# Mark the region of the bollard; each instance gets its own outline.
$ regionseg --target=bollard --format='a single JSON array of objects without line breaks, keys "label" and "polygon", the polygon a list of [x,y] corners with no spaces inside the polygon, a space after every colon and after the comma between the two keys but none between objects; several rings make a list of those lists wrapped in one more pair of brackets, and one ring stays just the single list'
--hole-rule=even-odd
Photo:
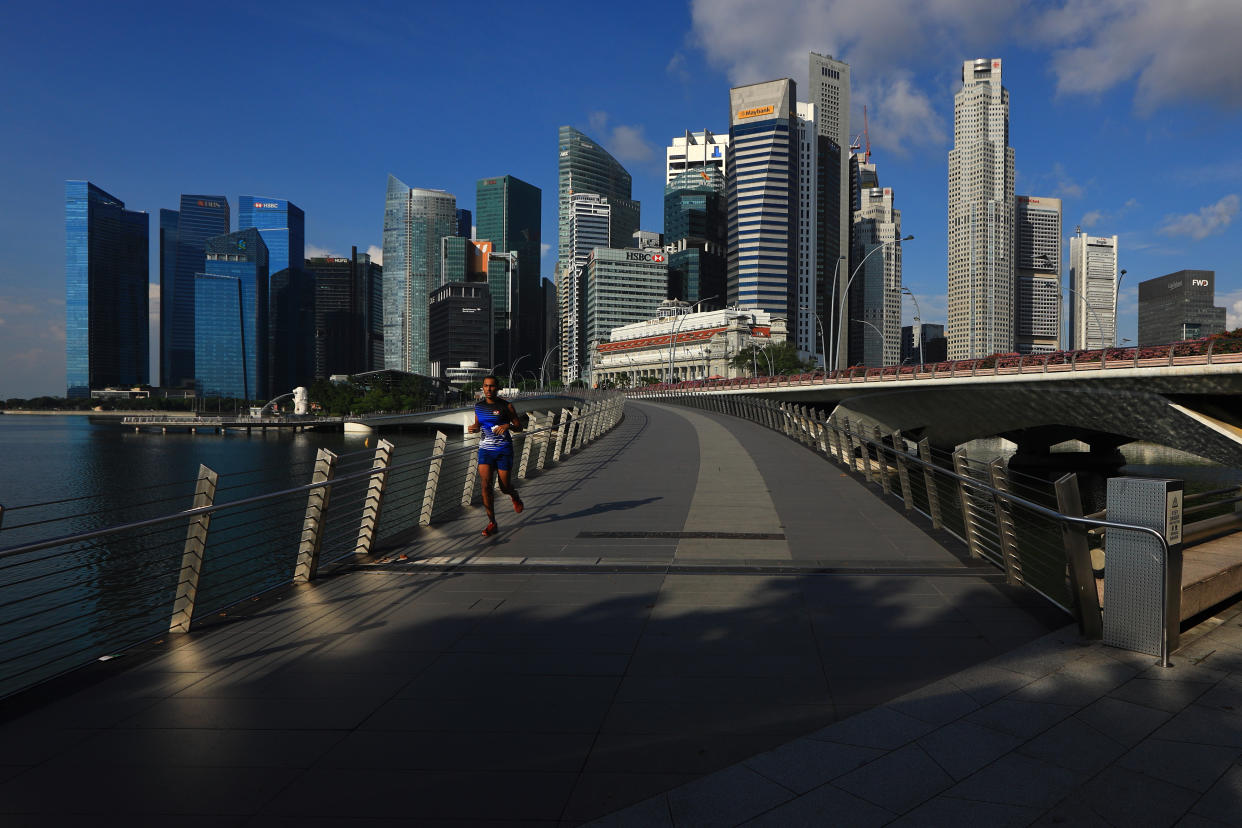
[{"label": "bollard", "polygon": [[900,431],[894,431],[891,436],[895,451],[894,458],[897,469],[904,509],[908,512],[913,509],[913,502],[910,485],[909,470],[905,453],[905,442]]},{"label": "bollard", "polygon": [[[981,551],[973,529],[968,490],[965,483],[960,480],[955,480],[958,489],[966,539],[971,557],[976,558],[982,557]],[[966,476],[966,454],[964,450],[959,448],[953,452],[953,468],[958,475]]]},{"label": "bollard", "polygon": [[939,499],[939,493],[935,479],[929,441],[926,437],[918,442],[918,454],[923,463],[923,472],[928,501],[928,509],[934,529],[943,529],[943,523]]},{"label": "bollard", "polygon": [[437,431],[430,462],[424,496],[418,524],[425,527],[430,525],[439,479],[441,472],[447,437],[443,432]]},{"label": "bollard", "polygon": [[[1086,639],[1101,639],[1103,634],[1102,612],[1090,555],[1087,526],[1062,522],[1061,529],[1068,567],[1070,584],[1075,600],[1080,631]],[[1070,517],[1083,517],[1077,476],[1071,473],[1059,478],[1054,484],[1057,501],[1057,511]]]},{"label": "bollard", "polygon": [[[1022,585],[1021,569],[1014,544],[1016,532],[1012,516],[1008,505],[1000,495],[992,492],[992,498],[1006,579],[1007,583],[1017,586]],[[992,487],[1006,494],[1010,493],[1008,477],[1003,461],[999,458],[994,458],[989,465],[990,480]]]},{"label": "bollard", "polygon": [[[190,519],[169,629],[170,632],[188,632],[191,625],[211,515],[205,512]],[[192,509],[212,506],[218,482],[218,474],[204,465],[200,465]]]},{"label": "bollard", "polygon": [[394,447],[388,440],[380,439],[377,445],[373,461],[372,472],[364,500],[361,521],[354,554],[369,555],[377,532],[388,468]]},{"label": "bollard", "polygon": [[[293,581],[298,582],[308,582],[316,577],[330,493],[330,485],[324,485],[310,490]],[[312,477],[312,484],[330,484],[335,472],[336,454],[326,449],[319,449]]]}]

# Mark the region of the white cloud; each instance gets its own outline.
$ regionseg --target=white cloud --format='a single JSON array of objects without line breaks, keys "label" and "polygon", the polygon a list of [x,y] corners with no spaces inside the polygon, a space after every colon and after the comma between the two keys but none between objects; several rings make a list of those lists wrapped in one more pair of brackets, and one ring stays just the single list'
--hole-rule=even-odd
[{"label": "white cloud", "polygon": [[687,67],[687,60],[685,54],[679,51],[673,55],[666,67],[666,73],[675,78],[683,84],[689,83],[693,78]]},{"label": "white cloud", "polygon": [[1229,226],[1239,210],[1239,197],[1235,194],[1229,194],[1220,199],[1217,203],[1203,207],[1196,213],[1167,216],[1159,232],[1165,236],[1188,236],[1197,241],[1222,231]]},{"label": "white cloud", "polygon": [[589,113],[588,120],[589,131],[618,161],[644,162],[651,159],[655,153],[654,147],[646,140],[644,133],[646,127],[635,125],[618,125],[610,129],[608,125],[609,118],[608,113],[601,111]]},{"label": "white cloud", "polygon": [[1095,226],[1104,216],[1103,212],[1099,210],[1091,210],[1084,214],[1080,223],[1082,227],[1090,228]]},{"label": "white cloud", "polygon": [[1231,331],[1242,327],[1242,289],[1238,289],[1218,297],[1218,301],[1225,307],[1227,312],[1226,323],[1226,329]]},{"label": "white cloud", "polygon": [[1237,49],[1238,32],[1242,31],[1242,4],[1234,0],[1186,0],[1177,4],[1168,0],[1068,0],[1059,7],[1045,10],[1031,19],[1032,36],[1054,47],[1049,63],[1057,79],[1057,92],[1072,94],[1102,94],[1120,84],[1136,80],[1135,101],[1137,110],[1149,113],[1161,105],[1191,99],[1206,101],[1228,109],[1242,106],[1242,51]]},{"label": "white cloud", "polygon": [[370,257],[371,261],[382,266],[383,264],[383,251],[381,247],[374,245],[372,245],[367,248],[367,253]]},{"label": "white cloud", "polygon": [[[917,301],[921,324],[943,324],[947,318],[947,294],[925,294],[916,292],[915,297]],[[915,308],[913,303],[907,303],[903,302],[903,324],[913,324]]]},{"label": "white cloud", "polygon": [[541,257],[546,255],[550,252],[552,248],[551,244],[547,243],[540,243],[540,249]]},{"label": "white cloud", "polygon": [[911,146],[924,145],[939,146],[947,140],[945,124],[926,94],[914,86],[909,77],[900,76],[858,86],[854,97],[858,105],[867,105],[868,134],[875,146],[892,151],[900,155],[907,155]]},{"label": "white cloud", "polygon": [[336,255],[330,249],[312,244],[307,244],[305,248],[305,258],[319,258],[332,257]]}]

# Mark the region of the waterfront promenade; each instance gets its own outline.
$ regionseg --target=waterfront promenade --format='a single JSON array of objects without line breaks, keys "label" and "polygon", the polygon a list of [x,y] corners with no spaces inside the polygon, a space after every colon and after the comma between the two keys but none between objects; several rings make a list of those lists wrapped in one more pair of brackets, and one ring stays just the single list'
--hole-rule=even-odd
[{"label": "waterfront promenade", "polygon": [[[522,488],[528,509],[515,517],[501,497],[502,533],[483,541],[481,509],[388,546],[374,562],[265,599],[192,633],[119,658],[6,706],[0,732],[0,823],[42,825],[91,816],[92,824],[289,825],[341,824],[572,825],[598,818],[635,824],[736,824],[778,808],[795,808],[773,823],[832,824],[813,817],[852,802],[874,825],[891,821],[950,790],[922,757],[945,774],[976,773],[1022,747],[1003,737],[1004,722],[981,716],[939,680],[972,668],[991,678],[964,692],[983,709],[1039,683],[1011,678],[1096,656],[1080,665],[1101,697],[1136,679],[1148,659],[1080,645],[1064,617],[1033,594],[1006,587],[999,572],[964,558],[964,551],[807,449],[754,423],[667,406],[631,402],[619,427]],[[954,736],[907,751],[919,739],[974,715],[962,727],[992,747],[954,764]],[[1031,714],[1061,701],[1017,696],[1007,718],[1050,731],[1057,722]],[[1038,639],[1034,668],[986,662]],[[923,704],[871,709],[932,684]],[[859,728],[874,744],[851,737],[802,737]],[[851,788],[845,777],[884,759]],[[776,748],[775,759],[754,771],[754,757]]]}]

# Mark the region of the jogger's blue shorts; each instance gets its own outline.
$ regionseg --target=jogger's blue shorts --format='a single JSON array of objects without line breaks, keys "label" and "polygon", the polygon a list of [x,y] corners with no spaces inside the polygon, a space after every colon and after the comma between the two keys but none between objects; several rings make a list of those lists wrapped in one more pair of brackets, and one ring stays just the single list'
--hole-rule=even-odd
[{"label": "jogger's blue shorts", "polygon": [[490,449],[480,448],[478,451],[478,465],[490,465],[499,470],[508,470],[512,469],[513,453],[511,445],[506,447],[497,449]]}]

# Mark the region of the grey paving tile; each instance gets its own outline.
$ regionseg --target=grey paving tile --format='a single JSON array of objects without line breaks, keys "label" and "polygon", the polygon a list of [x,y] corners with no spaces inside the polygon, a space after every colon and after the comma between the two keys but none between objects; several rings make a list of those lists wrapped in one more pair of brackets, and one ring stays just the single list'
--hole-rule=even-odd
[{"label": "grey paving tile", "polygon": [[1192,815],[1218,821],[1224,824],[1236,824],[1239,814],[1242,814],[1242,765],[1235,764],[1216,780],[1210,789],[1196,802],[1191,810]]},{"label": "grey paving tile", "polygon": [[1037,808],[1048,808],[1061,800],[1085,779],[1085,775],[1016,753],[1010,753],[984,768],[949,790],[948,795],[952,797]]},{"label": "grey paving tile", "polygon": [[625,676],[616,694],[617,702],[669,700],[715,702],[752,702],[768,704],[827,704],[832,702],[822,674],[799,677],[782,676],[778,677],[724,676],[703,677]]},{"label": "grey paving tile", "polygon": [[669,792],[667,798],[675,826],[692,826],[696,828],[712,828],[716,826],[735,826],[792,799],[794,795],[787,789],[742,766],[736,766],[700,779]]},{"label": "grey paving tile", "polygon": [[163,729],[196,728],[232,728],[246,730],[273,729],[282,730],[347,730],[358,726],[370,712],[370,708],[362,705],[346,705],[335,699],[217,698],[189,698],[176,697],[159,701],[146,710],[126,720],[121,726],[128,727]]},{"label": "grey paving tile", "polygon": [[1031,677],[988,664],[982,664],[951,675],[947,679],[968,694],[980,705],[986,705],[1010,694],[1031,681]]},{"label": "grey paving tile", "polygon": [[1112,698],[1105,697],[1077,713],[1076,717],[1127,748],[1138,743],[1156,730],[1171,718],[1172,714],[1152,708]]},{"label": "grey paving tile", "polygon": [[1135,678],[1109,693],[1111,697],[1157,709],[1175,713],[1185,708],[1210,689],[1212,685],[1203,683],[1172,680],[1152,680],[1144,678]]},{"label": "grey paving tile", "polygon": [[1106,769],[1086,783],[1074,796],[1088,804],[1091,810],[1112,825],[1139,826],[1167,826],[1175,824],[1191,807],[1198,797],[1197,793],[1122,767],[1113,766]]},{"label": "grey paving tile", "polygon": [[894,813],[831,785],[823,785],[796,799],[778,806],[752,820],[741,824],[750,828],[817,828],[827,824],[846,825],[856,828],[864,828],[889,824],[896,817]]},{"label": "grey paving tile", "polygon": [[503,771],[576,772],[581,770],[593,745],[594,733],[490,732],[445,730],[428,732],[356,731],[344,735],[317,760],[316,766],[321,768],[402,769],[425,771]]},{"label": "grey paving tile", "polygon": [[1095,773],[1114,761],[1125,752],[1125,747],[1079,718],[1072,717],[1055,725],[1024,744],[1018,749],[1018,753],[1050,764],[1085,773]]},{"label": "grey paving tile", "polygon": [[1229,824],[1197,815],[1192,812],[1179,820],[1176,824],[1176,828],[1229,828]]},{"label": "grey paving tile", "polygon": [[770,676],[794,677],[823,676],[823,668],[816,653],[811,656],[747,652],[743,653],[706,653],[698,652],[664,653],[641,652],[634,654],[626,671],[627,676],[684,676],[688,677],[711,676],[765,677]]},{"label": "grey paving tile", "polygon": [[1180,712],[1153,734],[1158,739],[1242,748],[1242,715],[1222,712],[1213,708],[1191,705]]},{"label": "grey paving tile", "polygon": [[967,716],[966,721],[1026,739],[1030,739],[1064,719],[1077,712],[1078,708],[1072,706],[1025,701],[1007,697],[990,704]]},{"label": "grey paving tile", "polygon": [[1242,753],[1242,748],[1166,741],[1155,738],[1144,740],[1118,760],[1117,765],[1182,787],[1205,793],[1223,775]]},{"label": "grey paving tile", "polygon": [[1225,712],[1237,714],[1242,712],[1242,675],[1228,675],[1204,694],[1197,699],[1195,703],[1202,706],[1209,707]]},{"label": "grey paving tile", "polygon": [[692,781],[697,777],[690,775],[584,773],[580,777],[565,811],[562,824],[576,825],[583,823],[591,828],[673,828],[673,819],[665,792]]},{"label": "grey paving tile", "polygon": [[50,764],[74,777],[102,764],[129,766],[137,773],[161,766],[216,768],[306,768],[313,764],[344,736],[343,732],[330,730],[228,729],[133,729],[118,728],[98,732],[55,759]]},{"label": "grey paving tile", "polygon": [[909,743],[934,729],[932,725],[909,716],[886,708],[876,708],[843,720],[821,730],[808,734],[811,739],[885,750],[893,750]]},{"label": "grey paving tile", "polygon": [[963,780],[988,763],[996,760],[1022,743],[1021,738],[966,722],[955,722],[937,729],[919,739],[917,743],[934,761],[957,781]]},{"label": "grey paving tile", "polygon": [[743,764],[769,779],[799,794],[803,794],[884,755],[884,750],[803,738],[792,741],[770,751],[749,757]]},{"label": "grey paving tile", "polygon": [[889,824],[895,828],[942,828],[946,826],[992,826],[1008,828],[1030,825],[1040,814],[1040,809],[997,803],[983,802],[942,795],[928,801]]},{"label": "grey paving tile", "polygon": [[[950,787],[954,781],[922,748],[916,744],[902,747],[871,762],[859,769],[836,779],[830,784],[900,815]],[[898,787],[892,783],[897,779],[904,780]]]},{"label": "grey paving tile", "polygon": [[787,705],[758,707],[749,703],[677,702],[627,702],[612,704],[603,727],[604,732],[627,733],[669,733],[714,730],[718,732],[746,732],[765,729],[775,733],[785,733],[789,739],[816,730],[835,720],[836,715],[832,705]]},{"label": "grey paving tile", "polygon": [[894,699],[887,705],[892,709],[934,725],[943,725],[956,720],[980,708],[980,704],[968,693],[949,680],[940,680]]},{"label": "grey paving tile", "polygon": [[575,675],[497,674],[455,673],[425,673],[402,688],[395,695],[395,699],[433,703],[440,700],[475,700],[483,703],[502,700],[537,700],[553,698],[567,698],[608,701],[614,697],[622,677],[616,676]]},{"label": "grey paving tile", "polygon": [[373,711],[358,728],[363,730],[390,731],[542,732],[547,733],[594,733],[598,731],[609,708],[608,701],[563,698],[535,700],[494,700],[484,705],[472,700],[439,700],[432,705],[403,699],[390,702]]},{"label": "grey paving tile", "polygon": [[781,743],[788,735],[784,730],[770,731],[766,728],[737,730],[687,728],[681,731],[662,733],[628,733],[606,732],[596,736],[585,766],[587,772],[616,773],[703,774],[719,770]]}]

